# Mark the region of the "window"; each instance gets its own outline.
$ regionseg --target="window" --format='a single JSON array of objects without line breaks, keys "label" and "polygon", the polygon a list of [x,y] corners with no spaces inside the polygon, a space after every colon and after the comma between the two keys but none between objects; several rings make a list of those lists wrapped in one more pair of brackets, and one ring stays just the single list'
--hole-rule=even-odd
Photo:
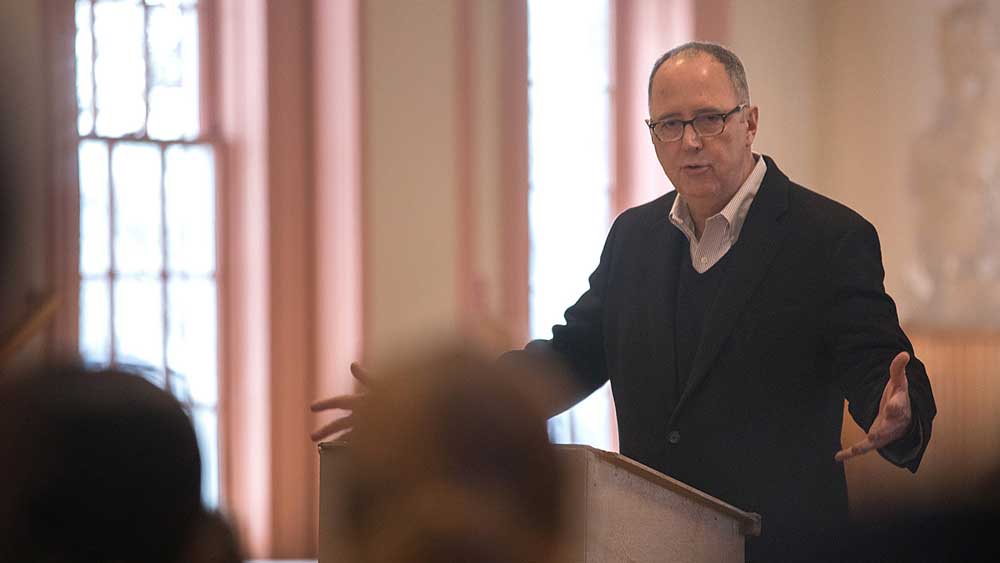
[{"label": "window", "polygon": [[80,293],[79,349],[86,363],[132,367],[174,394],[189,409],[196,428],[203,461],[203,486],[206,505],[219,505],[217,386],[216,183],[214,148],[204,128],[204,113],[201,101],[201,59],[198,0],[76,0],[76,48],[80,225],[79,289]]},{"label": "window", "polygon": [[[530,272],[530,329],[532,338],[550,338],[552,325],[563,322],[563,311],[587,289],[588,276],[596,266],[609,225],[610,207],[610,41],[609,0],[528,0],[528,12],[530,185],[529,190]],[[606,385],[574,408],[550,421],[550,437],[557,442],[585,443],[604,449],[613,449],[615,441],[612,435],[610,388]]]}]

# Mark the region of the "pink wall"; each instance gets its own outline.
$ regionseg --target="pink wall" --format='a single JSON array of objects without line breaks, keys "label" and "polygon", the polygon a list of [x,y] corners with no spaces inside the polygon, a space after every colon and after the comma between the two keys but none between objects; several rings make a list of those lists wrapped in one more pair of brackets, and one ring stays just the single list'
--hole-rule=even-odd
[{"label": "pink wall", "polygon": [[271,513],[271,491],[269,378],[270,342],[267,311],[269,303],[267,225],[267,181],[265,127],[266,99],[263,95],[266,67],[263,42],[265,9],[260,3],[219,1],[217,14],[220,80],[219,96],[220,134],[226,141],[226,150],[220,157],[221,182],[220,197],[220,262],[219,266],[221,351],[220,412],[222,499],[234,517],[250,555],[268,553],[272,544]]},{"label": "pink wall", "polygon": [[[303,557],[315,553],[317,459],[308,435],[317,423],[307,406],[317,395],[350,388],[345,368],[335,372],[330,366],[358,354],[359,308],[358,226],[356,160],[344,138],[355,130],[331,118],[329,109],[314,111],[313,101],[323,100],[322,108],[340,107],[329,102],[357,103],[353,90],[327,80],[317,80],[316,64],[333,76],[350,73],[339,59],[315,55],[311,25],[316,25],[315,37],[337,37],[350,49],[352,36],[333,32],[354,5],[345,2],[323,7],[321,25],[315,21],[312,3],[220,0],[214,15],[219,31],[219,120],[223,149],[220,285],[223,341],[222,382],[223,501],[233,513],[252,556]],[[346,306],[330,301],[342,297]],[[322,50],[332,55],[341,50]]]},{"label": "pink wall", "polygon": [[689,0],[615,0],[613,4],[613,79],[614,83],[613,106],[613,135],[612,154],[613,170],[612,210],[615,215],[627,208],[647,202],[673,189],[657,161],[644,120],[649,117],[647,101],[648,78],[652,65],[660,55],[678,44],[694,39],[696,15]]},{"label": "pink wall", "polygon": [[[253,557],[307,557],[315,555],[317,456],[307,434],[331,415],[313,416],[306,409],[312,400],[354,389],[346,366],[355,359],[377,362],[381,353],[457,334],[481,317],[500,318],[508,334],[525,334],[527,325],[526,104],[524,44],[524,12],[505,4],[446,2],[429,11],[393,2],[291,2],[218,0],[213,19],[218,26],[220,131],[224,142],[220,281],[222,286],[224,499],[237,521]],[[488,213],[518,214],[498,224],[502,232],[481,243],[483,169],[509,157],[515,165],[504,168],[504,192]],[[506,80],[488,93],[474,80],[484,56],[490,55]],[[501,263],[490,271],[503,273],[504,280],[486,279],[480,260],[483,243],[501,246],[487,252]],[[485,38],[486,10],[513,31]],[[476,126],[483,113],[503,115],[504,127],[486,131]],[[481,293],[487,285],[503,295],[499,307],[485,303]],[[480,146],[498,146],[500,155],[483,156]],[[482,108],[483,97],[497,106]]]}]

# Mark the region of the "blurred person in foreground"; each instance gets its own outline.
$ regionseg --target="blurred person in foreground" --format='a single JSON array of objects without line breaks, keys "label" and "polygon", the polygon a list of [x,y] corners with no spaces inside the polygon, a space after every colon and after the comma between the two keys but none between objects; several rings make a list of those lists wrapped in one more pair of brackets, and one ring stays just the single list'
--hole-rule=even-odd
[{"label": "blurred person in foreground", "polygon": [[[762,517],[762,535],[748,542],[748,561],[798,560],[803,545],[846,522],[849,508],[843,460],[876,451],[893,464],[916,472],[927,446],[936,409],[927,373],[900,327],[894,302],[885,292],[880,247],[875,228],[858,213],[789,180],[772,158],[752,150],[760,120],[741,61],[733,52],[715,43],[691,42],[666,52],[653,66],[648,85],[649,129],[652,148],[675,191],[622,213],[613,224],[588,290],[565,313],[566,324],[554,326],[552,340],[538,340],[504,356],[502,362],[529,365],[542,361],[560,365],[577,384],[577,391],[550,405],[547,414],[562,412],[610,380],[615,401],[621,454]],[[840,442],[845,398],[855,421],[868,433],[863,441],[845,448]],[[353,408],[365,396],[354,395],[318,402],[315,408]],[[348,418],[331,423],[315,435],[350,427]]]},{"label": "blurred person in foreground", "polygon": [[77,365],[46,366],[0,382],[0,455],[4,477],[0,482],[0,560],[79,563],[118,562],[171,563],[180,561],[234,563],[240,560],[234,537],[220,516],[203,511],[201,501],[201,464],[195,433],[190,419],[176,398],[137,375],[113,370],[90,370]]},{"label": "blurred person in foreground", "polygon": [[546,434],[546,412],[538,398],[546,393],[526,377],[521,377],[478,354],[456,347],[438,349],[385,371],[371,392],[372,400],[356,411],[346,473],[344,517],[357,551],[353,559],[363,563],[479,563],[527,561],[560,562],[564,530],[562,467]]}]

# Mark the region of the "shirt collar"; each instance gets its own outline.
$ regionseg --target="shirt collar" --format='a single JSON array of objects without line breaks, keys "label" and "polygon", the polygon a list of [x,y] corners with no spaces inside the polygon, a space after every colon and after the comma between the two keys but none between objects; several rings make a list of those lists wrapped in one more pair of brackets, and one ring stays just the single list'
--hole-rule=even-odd
[{"label": "shirt collar", "polygon": [[[759,154],[753,153],[757,163],[747,178],[735,194],[721,211],[708,218],[705,225],[722,220],[728,226],[732,237],[735,240],[741,230],[747,214],[750,204],[758,192],[767,169],[765,161]],[[694,222],[687,205],[679,193],[675,199],[669,214],[670,221],[692,241],[697,241],[694,230]]]}]

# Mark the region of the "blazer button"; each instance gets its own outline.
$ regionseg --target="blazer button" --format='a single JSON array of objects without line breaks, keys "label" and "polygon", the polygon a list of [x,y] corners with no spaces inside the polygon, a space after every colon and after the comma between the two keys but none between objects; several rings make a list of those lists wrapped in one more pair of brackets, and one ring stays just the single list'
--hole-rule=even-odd
[{"label": "blazer button", "polygon": [[672,430],[668,435],[668,442],[674,445],[678,444],[681,440],[681,436],[679,430]]}]

